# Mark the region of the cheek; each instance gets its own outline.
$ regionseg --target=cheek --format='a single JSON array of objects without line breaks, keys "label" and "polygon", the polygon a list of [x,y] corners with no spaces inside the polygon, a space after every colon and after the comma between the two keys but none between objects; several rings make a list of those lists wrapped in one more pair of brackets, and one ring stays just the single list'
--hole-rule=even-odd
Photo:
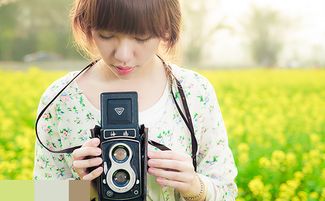
[{"label": "cheek", "polygon": [[93,42],[95,46],[96,47],[94,47],[99,57],[100,56],[102,58],[106,57],[111,54],[111,52],[114,50],[110,47],[113,47],[114,43],[113,45],[112,42],[102,40],[95,34],[93,34]]},{"label": "cheek", "polygon": [[111,54],[111,52],[114,50],[110,47],[112,47],[112,45],[101,42],[96,42],[96,46],[99,53],[102,57],[106,57]]},{"label": "cheek", "polygon": [[137,52],[138,52],[138,56],[142,58],[146,59],[150,58],[157,53],[159,45],[159,43],[155,42],[151,42],[149,43],[148,43],[144,45],[140,48],[139,48]]}]

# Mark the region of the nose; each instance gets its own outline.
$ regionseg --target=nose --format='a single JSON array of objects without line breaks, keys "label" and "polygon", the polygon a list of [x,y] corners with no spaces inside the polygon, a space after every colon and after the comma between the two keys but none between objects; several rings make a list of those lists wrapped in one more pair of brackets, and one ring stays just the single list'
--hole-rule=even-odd
[{"label": "nose", "polygon": [[120,40],[116,48],[115,47],[114,56],[116,60],[117,60],[125,65],[129,64],[129,61],[131,61],[133,56],[134,56],[134,51],[133,49],[131,40],[130,40],[127,38],[122,38],[124,39],[120,39]]}]

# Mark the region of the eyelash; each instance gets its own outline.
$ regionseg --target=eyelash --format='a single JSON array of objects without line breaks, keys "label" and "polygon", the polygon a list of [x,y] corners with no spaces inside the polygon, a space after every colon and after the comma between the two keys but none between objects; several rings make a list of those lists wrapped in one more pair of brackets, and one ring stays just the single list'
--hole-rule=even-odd
[{"label": "eyelash", "polygon": [[136,37],[136,40],[140,43],[144,43],[150,39],[151,38],[145,39],[137,39]]},{"label": "eyelash", "polygon": [[99,37],[103,39],[110,39],[114,37],[112,36],[107,37],[100,34],[99,33]]},{"label": "eyelash", "polygon": [[[115,36],[111,36],[107,37],[100,34],[99,33],[99,37],[103,39],[108,40],[114,37]],[[146,39],[141,39],[135,38],[139,43],[143,43],[149,40],[151,37],[150,37]]]}]

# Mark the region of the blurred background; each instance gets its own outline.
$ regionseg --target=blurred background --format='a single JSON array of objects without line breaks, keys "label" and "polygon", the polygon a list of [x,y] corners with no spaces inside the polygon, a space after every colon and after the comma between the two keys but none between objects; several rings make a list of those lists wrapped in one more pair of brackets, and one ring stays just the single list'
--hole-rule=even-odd
[{"label": "blurred background", "polygon": [[[200,1],[190,0],[186,1],[182,0],[183,16],[183,36],[180,44],[179,63],[192,67],[205,68],[249,68],[253,66],[268,67],[302,68],[309,67],[320,67],[325,66],[325,12],[323,12],[325,1],[321,0],[314,0],[310,2],[303,0],[272,1],[268,0],[210,0]],[[0,56],[1,66],[16,67],[25,66],[32,62],[51,61],[67,62],[84,60],[74,48],[69,23],[69,10],[73,0],[58,0],[54,2],[49,1],[33,0],[24,1],[20,0],[0,0],[0,7],[0,45]],[[66,65],[79,69],[80,65],[71,65]],[[20,62],[15,65],[11,62]]]},{"label": "blurred background", "polygon": [[[191,0],[182,0],[183,18],[183,31],[177,54],[171,56],[173,61],[181,66],[195,70],[207,77],[215,88],[229,137],[229,144],[233,152],[239,173],[236,180],[239,190],[237,201],[250,200],[273,200],[314,201],[325,200],[325,49],[325,0],[244,0],[207,0],[203,1]],[[89,62],[75,50],[70,29],[69,12],[73,0],[46,1],[42,0],[0,0],[0,179],[32,179],[35,140],[34,125],[38,103],[41,95],[49,84],[69,71],[81,69]]]}]

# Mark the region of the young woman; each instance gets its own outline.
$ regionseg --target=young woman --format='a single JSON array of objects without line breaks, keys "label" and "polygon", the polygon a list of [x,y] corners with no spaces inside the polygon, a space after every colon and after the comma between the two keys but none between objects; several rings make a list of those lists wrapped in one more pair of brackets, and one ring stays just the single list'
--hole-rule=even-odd
[{"label": "young woman", "polygon": [[[71,179],[94,180],[103,172],[101,155],[101,151],[98,147],[100,142],[97,138],[91,139],[89,130],[100,123],[99,96],[102,92],[129,91],[134,91],[138,92],[139,114],[139,122],[149,128],[149,138],[170,148],[172,151],[160,151],[149,145],[148,176],[148,184],[147,200],[205,200],[209,201],[224,200],[235,200],[237,193],[237,187],[234,181],[237,171],[228,142],[226,131],[214,89],[207,79],[197,73],[166,62],[159,55],[159,48],[164,47],[167,53],[173,49],[178,41],[180,32],[181,14],[178,0],[75,0],[75,5],[71,12],[73,33],[77,43],[94,61],[89,69],[81,73],[57,98],[47,109],[38,121],[38,133],[44,144],[53,149],[60,149],[82,144],[81,148],[74,150],[72,154],[54,154],[43,148],[38,141],[36,142],[34,176],[35,179]],[[190,113],[194,132],[198,147],[197,158],[197,171],[195,171],[191,158],[192,144],[191,133],[175,104],[175,100],[182,105],[178,91],[176,80],[182,85]],[[42,110],[53,98],[78,72],[71,72],[57,80],[46,90],[41,99],[38,112]],[[86,170],[90,167],[98,167],[90,173]]]}]

